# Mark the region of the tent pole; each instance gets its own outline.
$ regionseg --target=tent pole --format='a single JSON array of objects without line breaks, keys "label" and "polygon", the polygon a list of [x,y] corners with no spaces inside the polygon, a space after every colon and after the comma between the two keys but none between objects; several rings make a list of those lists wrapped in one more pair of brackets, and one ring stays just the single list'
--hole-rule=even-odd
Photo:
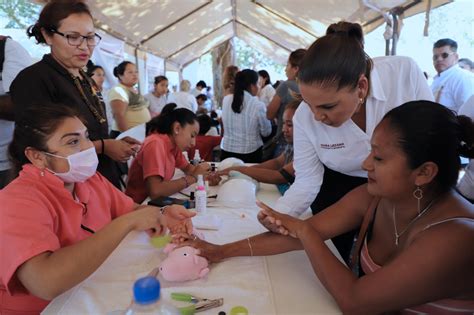
[{"label": "tent pole", "polygon": [[[134,52],[135,58],[135,62],[137,69],[139,68],[139,64],[138,51],[139,47],[138,44],[135,48]],[[141,83],[140,84],[141,79],[140,81],[140,77],[139,75],[138,86],[138,91],[140,91],[140,87]]]},{"label": "tent pole", "polygon": [[393,23],[393,29],[392,42],[391,55],[396,55],[397,46],[399,29],[399,21],[396,13],[394,12],[392,13]]}]

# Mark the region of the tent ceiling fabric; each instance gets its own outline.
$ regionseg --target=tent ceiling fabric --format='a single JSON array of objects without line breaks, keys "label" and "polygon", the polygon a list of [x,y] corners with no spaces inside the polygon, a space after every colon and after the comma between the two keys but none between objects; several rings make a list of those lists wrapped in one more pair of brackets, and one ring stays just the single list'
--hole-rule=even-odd
[{"label": "tent ceiling fabric", "polygon": [[[426,11],[429,0],[253,0],[120,0],[88,0],[98,27],[123,40],[128,44],[161,57],[178,68],[188,64],[230,38],[237,36],[253,48],[279,63],[285,63],[291,50],[308,47],[318,36],[322,36],[329,24],[342,20],[354,21],[363,24],[366,34],[385,22],[381,14],[397,6],[406,7],[405,17]],[[431,0],[431,9],[444,4],[453,0]]]}]

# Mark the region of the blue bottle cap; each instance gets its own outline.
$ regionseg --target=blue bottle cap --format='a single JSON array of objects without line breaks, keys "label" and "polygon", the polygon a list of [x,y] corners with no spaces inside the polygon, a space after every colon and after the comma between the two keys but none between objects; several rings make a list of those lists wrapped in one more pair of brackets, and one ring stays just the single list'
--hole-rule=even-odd
[{"label": "blue bottle cap", "polygon": [[133,288],[134,300],[138,304],[148,304],[155,303],[160,297],[160,282],[156,278],[151,276],[147,276],[139,279],[136,281]]}]

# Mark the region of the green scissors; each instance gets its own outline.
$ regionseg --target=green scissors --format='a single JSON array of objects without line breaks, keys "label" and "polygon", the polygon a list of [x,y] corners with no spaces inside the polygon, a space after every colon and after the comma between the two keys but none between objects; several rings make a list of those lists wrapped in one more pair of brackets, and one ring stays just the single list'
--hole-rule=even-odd
[{"label": "green scissors", "polygon": [[183,307],[179,308],[181,315],[192,315],[198,312],[204,311],[213,308],[218,307],[223,305],[224,300],[223,298],[215,299],[209,299],[197,297],[190,294],[184,293],[171,293],[171,297],[173,300],[193,303],[193,305]]}]

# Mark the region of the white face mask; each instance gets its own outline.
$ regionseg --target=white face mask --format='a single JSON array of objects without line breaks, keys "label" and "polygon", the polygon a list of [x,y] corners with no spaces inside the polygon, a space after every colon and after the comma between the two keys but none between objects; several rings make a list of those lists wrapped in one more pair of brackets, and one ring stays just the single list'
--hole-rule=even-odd
[{"label": "white face mask", "polygon": [[57,173],[53,171],[48,169],[52,173],[67,183],[84,182],[96,173],[98,164],[98,159],[97,154],[94,147],[85,150],[65,157],[45,152],[42,153],[59,158],[67,159],[69,166],[69,170],[64,173]]}]

